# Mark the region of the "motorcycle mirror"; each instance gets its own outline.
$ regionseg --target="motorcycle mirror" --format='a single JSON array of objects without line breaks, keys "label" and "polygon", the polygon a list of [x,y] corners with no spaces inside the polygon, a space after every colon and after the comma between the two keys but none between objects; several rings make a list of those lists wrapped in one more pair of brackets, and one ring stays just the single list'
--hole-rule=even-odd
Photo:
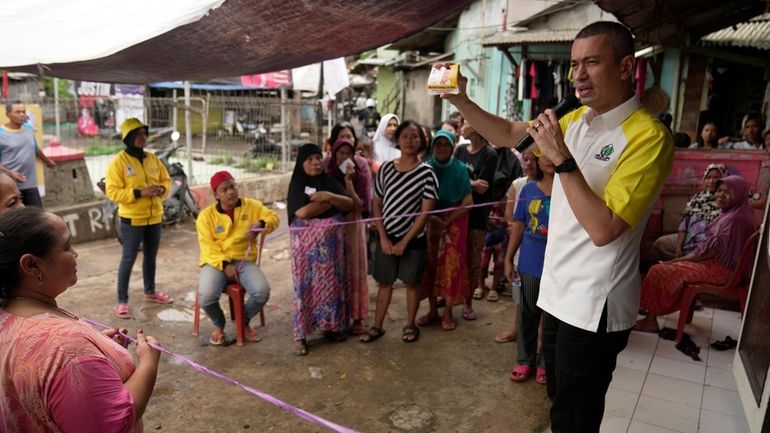
[{"label": "motorcycle mirror", "polygon": [[179,140],[180,136],[180,133],[177,131],[173,131],[171,135],[171,140],[175,142]]}]

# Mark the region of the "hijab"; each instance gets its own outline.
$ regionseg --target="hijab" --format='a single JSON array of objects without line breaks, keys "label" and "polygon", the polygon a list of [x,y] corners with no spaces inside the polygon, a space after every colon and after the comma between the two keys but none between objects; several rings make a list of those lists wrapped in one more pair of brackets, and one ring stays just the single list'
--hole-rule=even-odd
[{"label": "hijab", "polygon": [[[436,174],[438,182],[438,208],[445,208],[459,204],[467,194],[471,193],[470,179],[467,167],[452,155],[447,161],[438,161],[434,155],[428,162]],[[437,131],[432,141],[432,146],[440,139],[446,139],[454,150],[455,143],[453,133],[441,130]]]},{"label": "hijab", "polygon": [[352,181],[356,193],[363,203],[363,207],[364,213],[368,214],[369,207],[371,201],[372,187],[371,183],[372,179],[367,159],[355,154],[355,146],[353,142],[348,139],[337,139],[332,148],[331,156],[325,162],[325,172],[338,181],[341,185],[345,185],[345,174],[339,168],[336,162],[336,152],[343,146],[347,145],[351,147],[355,169]]},{"label": "hijab", "polygon": [[[321,148],[315,144],[307,143],[302,146],[298,149],[297,158],[290,181],[287,202],[287,214],[289,218],[289,223],[293,221],[295,212],[309,203],[310,203],[309,192],[327,191],[336,194],[347,195],[342,186],[333,178],[324,172],[316,176],[311,176],[305,173],[304,168],[304,162],[313,155],[322,155]],[[333,208],[328,211],[318,216],[317,218],[326,218],[334,215],[339,212]]]},{"label": "hijab", "polygon": [[393,140],[389,139],[384,135],[388,124],[391,119],[395,119],[398,123],[399,121],[398,117],[394,114],[390,113],[385,115],[382,117],[372,140],[373,144],[373,160],[382,163],[392,160],[400,156],[400,150],[396,148],[396,144]]},{"label": "hijab", "polygon": [[[688,201],[683,214],[683,218],[691,215],[698,216],[708,224],[712,223],[721,213],[721,209],[715,204],[713,193],[707,190],[704,190],[693,195]],[[710,171],[716,169],[722,177],[727,176],[727,168],[722,164],[716,163],[712,163],[705,169],[703,177],[704,181]]]},{"label": "hijab", "polygon": [[[700,255],[710,250],[714,250],[718,262],[729,269],[734,269],[739,259],[743,248],[747,240],[756,229],[752,210],[749,201],[749,183],[743,178],[739,176],[728,176],[717,181],[717,187],[724,183],[731,192],[730,202],[728,208],[722,211],[712,224],[707,227],[704,241],[694,253]],[[748,274],[752,270],[744,269],[744,274]]]},{"label": "hijab", "polygon": [[130,155],[136,158],[141,162],[145,158],[146,154],[144,150],[135,146],[136,131],[140,128],[145,128],[145,132],[149,131],[147,126],[141,126],[138,128],[136,128],[128,133],[123,141],[126,146],[126,152]]}]

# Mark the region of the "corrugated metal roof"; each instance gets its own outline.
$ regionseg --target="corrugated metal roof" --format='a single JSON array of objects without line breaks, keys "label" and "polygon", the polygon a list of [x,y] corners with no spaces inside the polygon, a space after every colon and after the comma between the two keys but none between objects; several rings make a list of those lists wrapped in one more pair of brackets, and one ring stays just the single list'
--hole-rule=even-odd
[{"label": "corrugated metal roof", "polygon": [[705,44],[727,46],[750,47],[766,50],[770,50],[770,13],[765,13],[749,20],[748,22],[737,24],[735,29],[731,26],[704,36],[702,40]]},{"label": "corrugated metal roof", "polygon": [[482,40],[482,46],[502,46],[532,44],[565,43],[571,43],[574,39],[580,29],[554,29],[552,30],[540,30],[518,31],[509,30],[487,37]]}]

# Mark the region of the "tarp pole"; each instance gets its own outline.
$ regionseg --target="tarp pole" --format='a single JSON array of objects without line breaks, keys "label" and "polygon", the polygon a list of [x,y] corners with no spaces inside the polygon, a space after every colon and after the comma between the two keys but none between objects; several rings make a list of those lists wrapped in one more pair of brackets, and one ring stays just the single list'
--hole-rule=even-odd
[{"label": "tarp pole", "polygon": [[287,140],[288,117],[286,111],[288,99],[287,89],[282,87],[280,91],[281,101],[281,162],[282,171],[285,172],[288,170],[288,148],[289,144]]},{"label": "tarp pole", "polygon": [[172,125],[173,131],[178,131],[178,120],[177,105],[176,107],[177,101],[177,90],[173,88],[172,95],[173,100],[172,103],[173,110],[172,113]]},{"label": "tarp pole", "polygon": [[57,138],[61,139],[60,124],[60,120],[59,97],[59,78],[54,77],[53,81],[54,91],[54,103],[55,125],[55,134]]},{"label": "tarp pole", "polygon": [[194,174],[193,176],[192,157],[192,135],[191,114],[190,110],[191,106],[191,88],[190,81],[184,81],[185,118],[186,138],[187,167],[188,179],[190,179],[190,184],[193,184]]}]

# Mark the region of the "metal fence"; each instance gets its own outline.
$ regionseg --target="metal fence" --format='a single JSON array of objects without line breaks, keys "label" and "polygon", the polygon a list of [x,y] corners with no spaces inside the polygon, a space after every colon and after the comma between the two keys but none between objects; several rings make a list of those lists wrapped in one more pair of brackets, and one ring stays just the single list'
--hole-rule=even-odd
[{"label": "metal fence", "polygon": [[[146,97],[133,99],[124,97],[95,99],[87,110],[76,99],[60,100],[57,106],[51,98],[28,102],[40,104],[43,109],[45,142],[58,135],[62,145],[85,151],[89,175],[94,183],[103,177],[109,162],[115,154],[124,148],[120,138],[119,125],[125,117],[141,117],[150,128],[150,135],[147,146],[148,150],[159,151],[170,146],[178,146],[171,160],[182,162],[193,185],[207,183],[213,173],[220,170],[230,170],[236,178],[253,177],[287,172],[292,169],[297,147],[306,142],[321,143],[327,133],[321,105],[314,99],[310,100],[214,95],[191,97],[189,110],[185,109],[184,98],[164,98]],[[172,139],[172,131],[178,131],[180,138],[175,143]],[[189,136],[186,118],[189,112]],[[191,138],[188,153],[187,136]]]}]

